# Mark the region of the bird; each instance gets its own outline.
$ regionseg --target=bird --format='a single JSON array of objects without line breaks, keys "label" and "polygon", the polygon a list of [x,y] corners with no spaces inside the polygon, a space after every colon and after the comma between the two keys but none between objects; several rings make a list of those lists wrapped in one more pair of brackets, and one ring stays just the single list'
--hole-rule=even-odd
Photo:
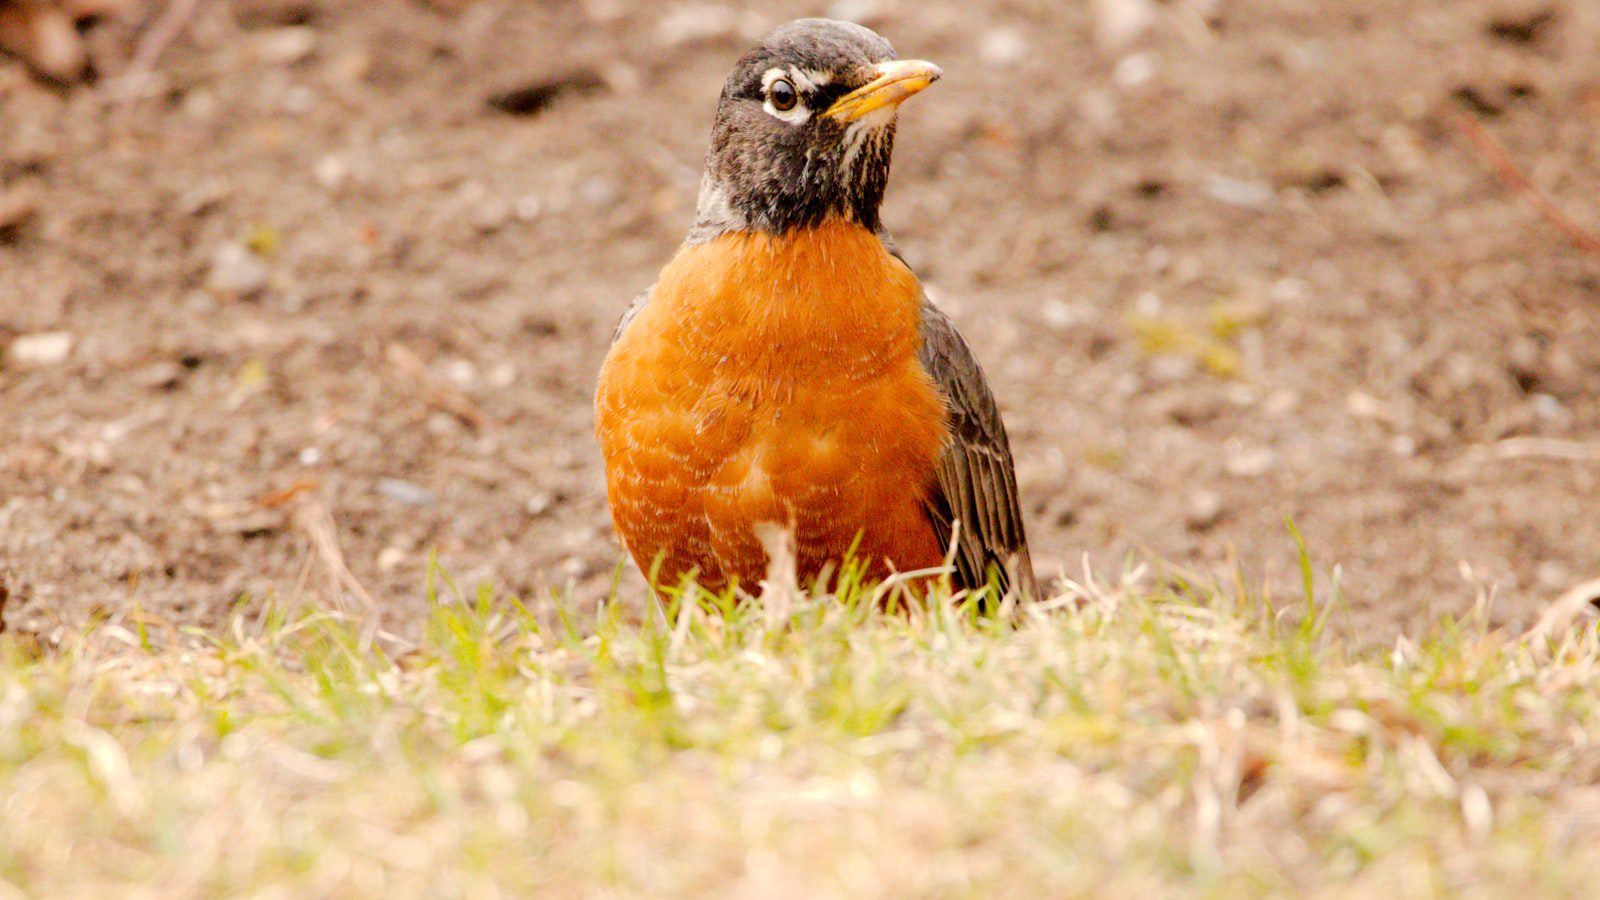
[{"label": "bird", "polygon": [[718,100],[692,227],[681,247],[621,318],[598,376],[594,420],[614,526],[628,553],[660,585],[688,579],[710,590],[759,585],[770,561],[764,527],[787,531],[799,578],[814,580],[852,557],[875,578],[947,568],[953,588],[974,591],[993,583],[1000,593],[1037,597],[1009,440],[995,397],[971,349],[950,318],[933,304],[881,221],[899,107],[943,75],[931,61],[897,58],[891,43],[864,26],[830,19],[801,19],[776,28],[735,63]]}]

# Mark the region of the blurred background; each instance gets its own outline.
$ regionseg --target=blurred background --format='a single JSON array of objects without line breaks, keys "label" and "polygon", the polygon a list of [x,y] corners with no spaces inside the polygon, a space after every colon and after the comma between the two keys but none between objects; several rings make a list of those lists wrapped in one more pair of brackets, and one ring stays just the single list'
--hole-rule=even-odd
[{"label": "blurred background", "polygon": [[[133,609],[154,625],[214,624],[238,603],[313,594],[380,605],[397,628],[423,603],[430,553],[466,588],[487,582],[528,599],[551,587],[602,597],[618,565],[591,428],[593,378],[618,317],[673,251],[689,224],[710,120],[725,72],[770,27],[803,14],[853,18],[945,70],[945,80],[903,110],[885,222],[983,360],[1008,420],[1040,575],[1149,560],[1297,591],[1291,516],[1323,570],[1339,566],[1349,611],[1334,626],[1379,641],[1496,592],[1495,618],[1523,622],[1548,598],[1599,569],[1600,255],[1581,242],[1600,222],[1600,5],[1584,0],[1253,0],[773,3],[246,0],[0,0],[0,622],[41,633]],[[1520,176],[1560,207],[1540,213],[1518,191]]]}]

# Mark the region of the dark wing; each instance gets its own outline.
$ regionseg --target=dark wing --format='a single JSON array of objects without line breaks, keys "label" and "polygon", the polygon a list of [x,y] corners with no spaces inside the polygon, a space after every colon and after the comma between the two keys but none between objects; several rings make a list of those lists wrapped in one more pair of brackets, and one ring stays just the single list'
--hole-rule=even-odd
[{"label": "dark wing", "polygon": [[954,585],[973,590],[987,584],[992,570],[1003,591],[1015,586],[1026,596],[1037,599],[1039,593],[1028,550],[1009,441],[995,399],[971,350],[950,319],[924,297],[921,322],[921,363],[943,392],[948,404],[950,436],[937,464],[937,480],[924,506],[944,547],[948,547],[959,520],[956,544]]},{"label": "dark wing", "polygon": [[614,345],[627,328],[646,306],[652,293],[654,285],[652,285],[637,296],[622,317],[613,335],[612,342]]}]

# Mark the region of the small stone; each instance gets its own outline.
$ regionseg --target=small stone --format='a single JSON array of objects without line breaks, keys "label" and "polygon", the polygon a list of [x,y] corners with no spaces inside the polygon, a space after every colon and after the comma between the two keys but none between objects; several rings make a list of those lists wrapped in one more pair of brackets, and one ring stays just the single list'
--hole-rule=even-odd
[{"label": "small stone", "polygon": [[1189,355],[1162,355],[1150,359],[1147,364],[1150,375],[1156,382],[1171,383],[1185,381],[1193,378],[1198,368],[1198,361]]},{"label": "small stone", "polygon": [[495,365],[490,371],[487,377],[487,381],[490,386],[496,388],[507,388],[516,382],[517,372],[515,365],[509,362],[502,362]]},{"label": "small stone", "polygon": [[1204,180],[1203,189],[1206,194],[1213,199],[1226,204],[1242,208],[1259,211],[1269,208],[1273,204],[1274,196],[1272,189],[1268,184],[1260,181],[1239,179],[1211,172]]},{"label": "small stone", "polygon": [[280,102],[280,107],[283,112],[292,115],[301,115],[307,113],[315,106],[316,94],[310,87],[302,85],[296,85],[285,91]]},{"label": "small stone", "polygon": [[1195,531],[1203,531],[1216,524],[1220,519],[1223,506],[1221,497],[1217,492],[1206,490],[1198,490],[1191,493],[1186,502],[1185,522],[1188,528]]},{"label": "small stone", "polygon": [[1112,82],[1121,89],[1130,90],[1146,84],[1155,76],[1156,64],[1154,57],[1147,53],[1133,53],[1119,60],[1113,69]]},{"label": "small stone", "polygon": [[980,58],[985,64],[994,67],[1010,67],[1020,62],[1027,56],[1028,48],[1027,41],[1020,32],[1013,28],[999,27],[986,30],[980,40],[978,50]]},{"label": "small stone", "polygon": [[542,211],[543,205],[539,197],[533,194],[529,194],[517,199],[514,208],[514,214],[519,221],[525,222],[531,222],[537,219]]},{"label": "small stone", "polygon": [[159,361],[146,366],[130,374],[130,381],[137,386],[153,390],[167,389],[176,386],[181,379],[183,368],[175,362],[169,361]]},{"label": "small stone", "polygon": [[377,564],[380,570],[386,572],[392,571],[404,562],[406,555],[405,551],[399,547],[391,545],[384,548],[377,557]]},{"label": "small stone", "polygon": [[1280,388],[1271,392],[1266,396],[1263,406],[1263,410],[1267,415],[1275,418],[1286,415],[1295,409],[1299,403],[1299,396],[1293,391],[1286,388]]},{"label": "small stone", "polygon": [[1041,308],[1041,316],[1046,326],[1055,331],[1064,331],[1076,325],[1086,322],[1092,318],[1092,311],[1082,305],[1070,304],[1059,299],[1053,298],[1045,301]]},{"label": "small stone", "polygon": [[1567,408],[1558,398],[1550,394],[1541,392],[1533,394],[1530,398],[1530,403],[1536,416],[1546,422],[1562,425],[1570,423],[1573,417],[1572,413]]},{"label": "small stone", "polygon": [[430,414],[425,421],[425,427],[430,434],[442,436],[459,434],[462,429],[461,421],[455,416],[447,412],[439,411]]},{"label": "small stone", "polygon": [[660,44],[670,47],[734,36],[738,32],[739,16],[733,9],[706,3],[690,3],[675,7],[662,16],[657,25],[657,37]]},{"label": "small stone", "polygon": [[883,0],[837,0],[828,7],[827,16],[831,18],[866,25],[870,25],[883,19],[887,12]]},{"label": "small stone", "polygon": [[1240,448],[1226,461],[1226,469],[1232,476],[1249,478],[1260,476],[1274,467],[1277,460],[1276,453],[1270,448]]},{"label": "small stone", "polygon": [[307,447],[300,450],[297,457],[301,465],[308,466],[313,466],[318,464],[323,460],[322,452],[317,447]]},{"label": "small stone", "polygon": [[394,478],[381,478],[377,484],[378,491],[386,497],[404,505],[416,507],[425,507],[434,505],[436,501],[435,495],[427,489],[408,481]]},{"label": "small stone", "polygon": [[256,57],[270,65],[286,66],[295,64],[310,56],[316,46],[316,34],[312,28],[304,26],[293,26],[266,30],[255,35],[253,41]]},{"label": "small stone", "polygon": [[476,368],[470,361],[463,359],[453,359],[446,366],[446,375],[459,386],[465,388],[475,386],[478,377]]},{"label": "small stone", "polygon": [[331,190],[336,189],[343,184],[349,173],[348,164],[339,156],[335,154],[327,154],[318,159],[313,168],[313,174],[317,181],[325,188]]},{"label": "small stone", "polygon": [[533,517],[539,517],[548,512],[555,504],[555,496],[549,492],[537,492],[529,498],[525,506],[526,512]]},{"label": "small stone", "polygon": [[183,192],[179,199],[179,208],[185,216],[199,216],[215,210],[229,198],[230,188],[226,182],[217,178],[205,178]]},{"label": "small stone", "polygon": [[268,266],[244,245],[236,242],[222,244],[214,253],[206,283],[214,292],[241,297],[250,296],[260,292],[266,285],[270,272]]},{"label": "small stone", "polygon": [[65,361],[71,353],[75,339],[70,332],[56,331],[22,335],[13,340],[6,353],[4,359],[19,365],[39,367],[56,365]]},{"label": "small stone", "polygon": [[1153,26],[1157,18],[1157,10],[1153,0],[1097,0],[1094,4],[1096,39],[1103,49],[1114,50],[1127,45]]},{"label": "small stone", "polygon": [[481,233],[488,234],[499,230],[511,221],[515,211],[511,203],[499,198],[490,198],[474,206],[471,216],[473,226]]},{"label": "small stone", "polygon": [[594,175],[585,179],[578,187],[578,195],[587,204],[598,207],[608,205],[615,199],[617,192],[616,185],[611,179],[601,175]]},{"label": "small stone", "polygon": [[1356,418],[1371,419],[1387,418],[1383,402],[1371,395],[1361,391],[1353,391],[1346,397],[1346,407],[1348,412]]},{"label": "small stone", "polygon": [[1303,302],[1309,298],[1310,292],[1308,285],[1301,278],[1287,277],[1274,282],[1269,291],[1269,297],[1273,302],[1286,304]]}]

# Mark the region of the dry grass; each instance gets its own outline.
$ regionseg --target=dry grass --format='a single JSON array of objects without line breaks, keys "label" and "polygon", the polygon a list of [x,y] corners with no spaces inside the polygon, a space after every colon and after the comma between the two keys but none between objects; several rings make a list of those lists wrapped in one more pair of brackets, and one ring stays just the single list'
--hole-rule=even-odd
[{"label": "dry grass", "polygon": [[580,617],[555,599],[530,606],[444,591],[418,648],[363,651],[360,625],[325,613],[239,617],[227,635],[183,634],[162,641],[110,624],[42,657],[0,639],[0,892],[34,895],[720,895],[1295,895],[1584,894],[1599,875],[1600,642],[1588,627],[1535,647],[1463,622],[1378,656],[1351,658],[1320,634],[1327,606],[1282,613],[1240,591],[1154,583],[1136,571],[1110,585],[1087,578],[1058,601],[979,620],[960,606],[884,614],[868,589],[849,583],[836,598],[790,597],[787,612],[674,600],[636,620],[617,603]]}]

